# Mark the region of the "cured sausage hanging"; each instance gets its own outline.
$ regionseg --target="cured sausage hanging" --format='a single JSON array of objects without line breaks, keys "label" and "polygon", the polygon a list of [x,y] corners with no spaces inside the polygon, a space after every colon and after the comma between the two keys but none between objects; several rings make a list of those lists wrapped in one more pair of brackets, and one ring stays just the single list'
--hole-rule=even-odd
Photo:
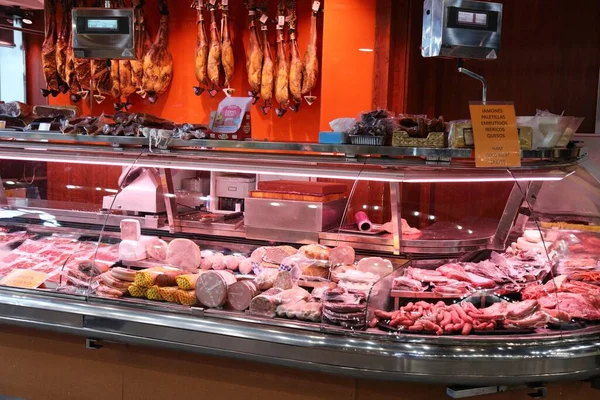
[{"label": "cured sausage hanging", "polygon": [[136,93],[143,98],[145,98],[146,94],[143,88],[144,62],[145,55],[149,52],[152,42],[151,37],[148,27],[144,11],[145,0],[134,0],[134,8],[138,9],[140,34],[143,45],[142,50],[142,54],[140,59],[130,60],[131,70],[131,75],[132,83],[135,88]]},{"label": "cured sausage hanging", "polygon": [[249,30],[250,32],[246,57],[247,57],[246,63],[248,78],[248,82],[250,86],[249,94],[253,99],[253,104],[257,101],[259,96],[263,63],[263,52],[261,43],[257,31],[255,18],[256,12],[256,5],[254,0],[247,0],[247,4],[249,19]]},{"label": "cured sausage hanging", "polygon": [[150,103],[153,104],[157,101],[159,95],[165,92],[170,85],[173,74],[173,59],[168,47],[168,30],[169,14],[167,0],[159,0],[160,25],[157,37],[144,58],[144,63],[143,90],[147,93]]},{"label": "cured sausage hanging", "polygon": [[308,47],[305,53],[304,62],[304,78],[302,88],[302,94],[304,94],[308,104],[311,105],[317,97],[312,96],[311,92],[316,85],[319,72],[319,65],[317,55],[317,16],[320,6],[320,2],[314,1],[312,10],[310,31]]},{"label": "cured sausage hanging", "polygon": [[211,15],[210,36],[207,71],[207,75],[213,87],[209,92],[212,98],[217,94],[217,88],[220,87],[221,73],[221,41],[219,36],[219,32],[216,21],[216,1],[213,1],[207,5]]},{"label": "cured sausage hanging", "polygon": [[229,23],[229,11],[228,0],[221,0],[221,35],[222,39],[221,54],[221,59],[223,70],[224,70],[225,80],[224,84],[226,88],[224,90],[227,96],[231,96],[235,90],[230,88],[231,82],[234,72],[234,52],[230,34]]},{"label": "cured sausage hanging", "polygon": [[304,67],[301,59],[296,36],[297,29],[296,26],[297,21],[296,8],[296,0],[287,0],[289,33],[290,45],[290,61],[289,84],[289,89],[292,99],[289,109],[295,112],[298,112],[302,99],[302,90],[303,69]]},{"label": "cured sausage hanging", "polygon": [[278,8],[278,14],[277,29],[278,33],[277,42],[277,63],[275,83],[275,97],[280,106],[276,110],[277,117],[281,117],[286,113],[289,103],[289,69],[288,58],[285,43],[285,36],[284,32],[285,24],[285,7],[284,0],[280,0]]},{"label": "cured sausage hanging", "polygon": [[191,6],[197,10],[197,39],[195,53],[195,75],[198,82],[198,86],[194,86],[194,93],[198,96],[202,94],[205,89],[201,85],[207,85],[208,78],[207,77],[207,67],[209,47],[208,40],[206,33],[203,14],[204,2],[203,0],[197,0]]},{"label": "cured sausage hanging", "polygon": [[41,90],[44,97],[51,95],[54,97],[59,94],[59,78],[57,69],[56,50],[57,35],[56,26],[56,12],[57,0],[46,0],[46,8],[49,12],[49,23],[46,30],[45,37],[42,48],[42,58],[43,72],[46,84],[46,88]]},{"label": "cured sausage hanging", "polygon": [[269,19],[266,13],[268,6],[268,0],[262,0],[260,7],[259,6],[263,48],[263,62],[261,78],[260,94],[265,104],[259,108],[266,115],[270,110],[273,96],[274,80],[274,64],[270,44],[268,38],[268,23]]}]

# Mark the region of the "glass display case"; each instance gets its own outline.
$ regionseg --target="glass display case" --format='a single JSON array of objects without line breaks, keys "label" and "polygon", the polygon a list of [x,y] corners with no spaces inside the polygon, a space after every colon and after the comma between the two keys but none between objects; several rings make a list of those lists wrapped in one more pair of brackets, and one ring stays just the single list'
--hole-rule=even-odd
[{"label": "glass display case", "polygon": [[[102,339],[264,361],[269,363],[372,378],[465,384],[527,383],[600,376],[600,264],[598,212],[599,184],[593,170],[580,165],[586,160],[585,148],[576,144],[561,150],[524,151],[522,168],[475,169],[470,149],[416,149],[345,145],[328,145],[197,140],[169,142],[161,148],[149,148],[142,138],[71,137],[50,133],[19,133],[0,131],[0,162],[5,172],[19,159],[19,172],[4,178],[1,199],[0,321]],[[31,179],[29,171],[43,171],[45,179]]]}]

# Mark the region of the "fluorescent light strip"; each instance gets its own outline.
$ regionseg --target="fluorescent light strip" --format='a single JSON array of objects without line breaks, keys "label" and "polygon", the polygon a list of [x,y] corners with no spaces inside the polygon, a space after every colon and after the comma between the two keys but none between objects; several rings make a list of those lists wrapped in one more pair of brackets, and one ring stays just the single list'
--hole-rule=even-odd
[{"label": "fluorescent light strip", "polygon": [[223,172],[228,172],[282,176],[305,177],[316,177],[334,179],[366,181],[389,182],[420,183],[438,183],[485,182],[505,182],[524,181],[559,181],[572,174],[574,171],[562,176],[543,176],[521,177],[514,178],[509,176],[505,177],[489,177],[489,176],[478,178],[453,177],[443,178],[444,177],[432,178],[383,178],[375,176],[370,176],[364,173],[359,176],[328,174],[321,174],[317,172],[306,173],[277,171],[231,167],[227,168],[223,167],[204,166],[170,165],[161,165],[157,163],[148,162],[118,161],[105,161],[73,159],[51,159],[43,157],[21,156],[14,156],[1,154],[0,159],[27,161],[56,162],[74,164],[114,166],[127,167],[131,166],[153,168],[167,168],[185,170]]},{"label": "fluorescent light strip", "polygon": [[563,180],[565,176],[550,176],[546,177],[538,176],[533,177],[519,177],[515,178],[509,177],[499,177],[495,178],[493,177],[471,178],[462,178],[458,177],[454,178],[409,178],[404,180],[403,182],[408,183],[437,183],[452,182],[456,183],[475,182],[503,182],[526,181],[559,181]]}]

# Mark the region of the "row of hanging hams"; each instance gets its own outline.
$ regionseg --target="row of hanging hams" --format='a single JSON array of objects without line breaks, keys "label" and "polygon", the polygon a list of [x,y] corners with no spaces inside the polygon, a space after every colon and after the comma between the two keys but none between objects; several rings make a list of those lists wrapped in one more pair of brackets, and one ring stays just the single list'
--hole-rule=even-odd
[{"label": "row of hanging hams", "polygon": [[[235,61],[229,21],[229,0],[208,0],[205,5],[204,0],[193,1],[192,7],[196,9],[197,17],[197,39],[195,53],[195,75],[199,86],[194,86],[194,93],[199,97],[206,89],[213,98],[218,92],[221,87],[229,97],[235,92],[231,87],[231,82],[235,69]],[[210,17],[209,34],[207,37],[204,15],[204,8],[208,9]],[[221,12],[220,24],[217,24],[217,12],[218,8]]]},{"label": "row of hanging hams", "polygon": [[[319,70],[317,55],[317,17],[320,10],[320,1],[313,2],[308,45],[306,52],[302,58],[298,43],[296,0],[279,0],[276,18],[269,18],[267,12],[269,0],[261,0],[258,5],[255,0],[245,0],[248,13],[248,44],[246,49],[246,70],[250,96],[256,101],[262,99],[264,103],[259,108],[265,115],[271,110],[274,97],[278,105],[276,115],[283,116],[288,109],[297,112],[304,98],[310,106],[316,98],[312,93],[317,81]],[[233,95],[234,89],[230,88],[235,66],[229,23],[229,0],[196,0],[192,5],[197,14],[197,39],[195,51],[195,75],[198,85],[193,88],[196,95],[200,96],[206,90],[213,98],[221,88],[227,96]],[[274,57],[269,36],[269,27],[275,20],[276,32],[276,52]],[[208,12],[210,24],[207,32],[205,20],[205,8]],[[217,11],[220,11],[220,24],[218,24]]]},{"label": "row of hanging hams", "polygon": [[[167,90],[171,82],[173,73],[173,59],[168,49],[168,28],[169,14],[167,0],[159,0],[160,25],[156,38],[152,41],[144,15],[144,0],[134,0],[128,5],[125,0],[112,1],[111,7],[121,8],[131,6],[138,10],[139,20],[143,50],[143,57],[138,60],[123,60],[83,59],[75,57],[72,45],[72,30],[71,11],[73,7],[87,7],[86,0],[60,0],[62,15],[61,27],[58,31],[56,17],[58,0],[46,0],[46,8],[49,18],[42,50],[43,72],[47,87],[41,90],[44,97],[69,92],[72,103],[91,94],[97,103],[101,103],[108,97],[113,98],[117,110],[129,107],[129,97],[136,93],[143,98],[147,97],[151,103],[155,103],[158,97]],[[91,3],[92,8],[104,6],[104,1],[96,0]]]}]

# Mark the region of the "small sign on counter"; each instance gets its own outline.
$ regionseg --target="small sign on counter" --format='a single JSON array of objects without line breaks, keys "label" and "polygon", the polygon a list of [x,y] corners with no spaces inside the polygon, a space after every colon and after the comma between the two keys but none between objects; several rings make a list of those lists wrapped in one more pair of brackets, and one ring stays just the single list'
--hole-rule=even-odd
[{"label": "small sign on counter", "polygon": [[0,281],[0,285],[7,286],[22,288],[33,289],[38,288],[41,284],[45,282],[47,278],[47,274],[42,272],[37,271],[25,270],[13,270]]},{"label": "small sign on counter", "polygon": [[514,105],[507,103],[488,103],[487,104],[475,103],[470,103],[470,111],[474,138],[476,167],[521,167],[520,150],[520,146]]}]

